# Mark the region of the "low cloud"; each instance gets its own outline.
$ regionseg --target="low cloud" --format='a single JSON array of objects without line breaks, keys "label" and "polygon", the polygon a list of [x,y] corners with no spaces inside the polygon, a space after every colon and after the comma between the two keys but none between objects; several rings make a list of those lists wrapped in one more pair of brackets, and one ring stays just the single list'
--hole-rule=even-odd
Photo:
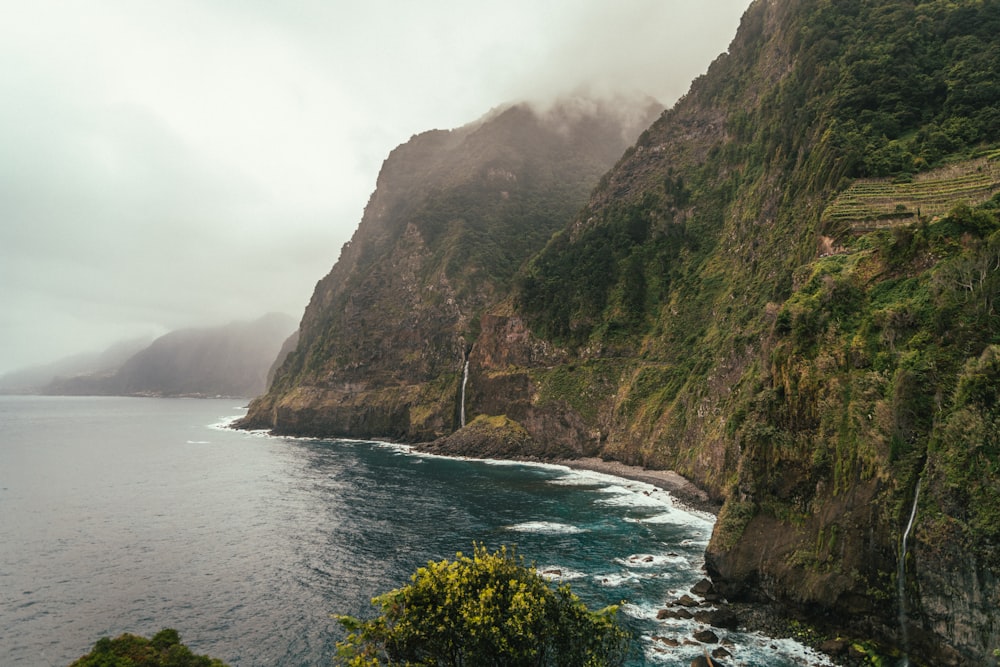
[{"label": "low cloud", "polygon": [[41,0],[8,8],[0,33],[0,184],[0,372],[111,344],[117,340],[187,326],[210,325],[279,310],[299,317],[316,281],[329,270],[359,221],[383,159],[391,149],[421,130],[459,126],[508,101],[539,100],[574,90],[639,91],[670,105],[729,43],[748,1],[629,0],[612,6],[602,0],[559,0],[541,5],[523,0],[485,5],[440,0],[418,3],[378,0],[365,3],[188,1],[117,0],[83,4]]}]

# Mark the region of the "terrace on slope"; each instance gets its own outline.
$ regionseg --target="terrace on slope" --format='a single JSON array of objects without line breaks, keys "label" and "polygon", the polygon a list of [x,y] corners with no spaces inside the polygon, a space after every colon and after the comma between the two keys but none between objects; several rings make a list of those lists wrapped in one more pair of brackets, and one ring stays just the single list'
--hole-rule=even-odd
[{"label": "terrace on slope", "polygon": [[890,179],[859,179],[838,196],[824,211],[822,218],[827,225],[846,226],[854,233],[863,233],[882,228],[894,227],[916,221],[920,217],[932,218],[945,214],[958,204],[964,203],[973,206],[983,203],[1000,191],[1000,150],[993,150],[977,158],[947,165],[916,176],[911,182],[894,182]]}]

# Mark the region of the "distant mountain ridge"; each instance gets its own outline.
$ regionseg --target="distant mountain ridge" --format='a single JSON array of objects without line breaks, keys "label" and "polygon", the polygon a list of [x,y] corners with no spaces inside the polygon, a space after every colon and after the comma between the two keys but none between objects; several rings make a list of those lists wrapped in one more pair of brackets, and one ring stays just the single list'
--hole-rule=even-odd
[{"label": "distant mountain ridge", "polygon": [[81,375],[108,375],[117,370],[128,358],[148,346],[154,340],[150,337],[119,342],[98,353],[81,353],[52,362],[20,369],[0,375],[0,394],[39,394],[57,378],[63,378]]},{"label": "distant mountain ridge", "polygon": [[[113,346],[100,355],[82,355],[72,360],[6,375],[0,379],[0,388],[21,389],[8,392],[56,395],[140,395],[145,396],[252,397],[266,391],[269,371],[284,343],[296,328],[294,319],[284,314],[270,314],[249,322],[233,322],[222,326],[176,330],[149,342],[132,342]],[[24,377],[31,378],[30,384],[23,381]]]}]

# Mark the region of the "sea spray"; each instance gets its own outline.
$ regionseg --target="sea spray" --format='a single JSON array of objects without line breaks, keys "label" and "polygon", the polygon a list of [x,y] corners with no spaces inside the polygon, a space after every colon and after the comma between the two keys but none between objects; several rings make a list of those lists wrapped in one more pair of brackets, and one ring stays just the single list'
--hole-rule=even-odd
[{"label": "sea spray", "polygon": [[905,575],[906,571],[907,542],[913,527],[917,511],[920,489],[920,479],[918,479],[915,489],[913,502],[908,522],[902,536],[898,565],[897,582],[898,608],[898,618],[901,634],[901,645],[904,653],[904,657],[901,663],[901,667],[909,667],[908,653],[909,649],[909,642],[907,620]]}]

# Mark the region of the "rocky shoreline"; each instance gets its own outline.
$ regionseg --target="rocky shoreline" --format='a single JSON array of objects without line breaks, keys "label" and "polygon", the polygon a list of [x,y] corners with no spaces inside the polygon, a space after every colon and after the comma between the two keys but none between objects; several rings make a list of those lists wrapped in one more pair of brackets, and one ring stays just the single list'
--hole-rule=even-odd
[{"label": "rocky shoreline", "polygon": [[[664,600],[663,618],[686,611],[694,617],[701,617],[706,626],[756,632],[775,639],[792,639],[819,652],[841,667],[861,667],[870,663],[867,656],[855,649],[852,641],[830,636],[801,621],[776,604],[753,602],[730,602],[715,594],[711,582],[706,579],[691,589],[693,597],[683,596],[677,600]],[[593,457],[562,459],[510,456],[504,447],[492,447],[486,452],[471,453],[468,441],[461,447],[454,447],[454,439],[450,448],[441,447],[441,442],[416,445],[413,449],[439,455],[478,458],[482,457],[561,465],[572,469],[592,471],[650,484],[667,491],[683,506],[691,510],[717,515],[721,507],[704,491],[673,470],[656,470]],[[707,653],[716,667],[726,667],[724,645],[706,644]],[[673,640],[663,637],[663,649],[669,650]],[[676,639],[680,642],[698,638]]]},{"label": "rocky shoreline", "polygon": [[[728,648],[732,645],[725,637],[724,630],[758,633],[774,640],[790,639],[812,649],[832,663],[841,667],[861,667],[872,664],[870,656],[863,652],[863,647],[849,639],[827,636],[815,628],[792,617],[784,609],[772,604],[740,602],[728,602],[716,593],[710,580],[703,579],[690,589],[690,593],[665,602],[657,615],[658,619],[693,619],[701,624],[701,628],[689,637],[657,636],[653,639],[662,646],[662,652],[683,644],[701,644],[705,650],[706,658],[711,657],[711,662],[698,658],[692,662],[692,667],[699,665],[725,667],[731,654]],[[804,664],[812,665],[817,663],[809,662]]]},{"label": "rocky shoreline", "polygon": [[[776,639],[793,639],[825,655],[834,663],[843,667],[860,667],[869,663],[867,656],[854,649],[851,641],[829,636],[795,618],[785,610],[774,604],[726,601],[716,594],[710,581],[706,579],[693,587],[691,593],[696,597],[684,596],[674,601],[664,601],[663,618],[687,612],[697,619],[700,614],[707,626],[757,632]],[[593,471],[651,484],[670,492],[680,503],[688,508],[717,515],[721,505],[710,499],[707,493],[679,474],[670,470],[655,470],[592,457],[586,458],[551,461],[574,469]],[[716,666],[724,667],[726,655],[712,648],[708,652]],[[670,640],[664,640],[664,648],[670,647]]]},{"label": "rocky shoreline", "polygon": [[[522,450],[519,434],[506,423],[496,424],[478,423],[451,436],[432,441],[409,445],[414,451],[455,458],[492,459],[561,465],[572,469],[591,471],[649,484],[667,491],[686,509],[717,516],[722,505],[693,483],[675,471],[650,469],[595,457],[564,458],[517,455]],[[664,600],[664,618],[670,617],[674,609],[687,609],[691,615],[698,614],[706,628],[718,627],[762,634],[777,640],[792,639],[826,656],[832,663],[841,667],[860,667],[871,664],[870,656],[860,651],[855,641],[830,634],[836,630],[821,630],[795,617],[793,613],[777,604],[762,602],[731,602],[716,594],[710,581],[706,579],[693,587],[691,603],[683,596],[678,600]],[[705,644],[707,656],[715,667],[726,667],[725,644],[715,645]],[[672,638],[662,638],[664,651],[672,646]],[[679,643],[692,640],[701,643],[696,637],[677,639]]]}]

